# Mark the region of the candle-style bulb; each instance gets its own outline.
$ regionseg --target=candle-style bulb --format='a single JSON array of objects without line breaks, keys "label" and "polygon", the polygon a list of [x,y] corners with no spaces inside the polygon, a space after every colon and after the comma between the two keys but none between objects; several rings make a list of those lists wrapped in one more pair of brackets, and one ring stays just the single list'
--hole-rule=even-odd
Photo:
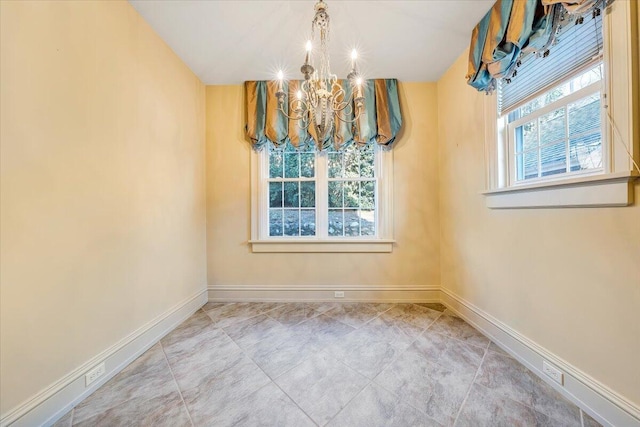
[{"label": "candle-style bulb", "polygon": [[353,49],[351,53],[352,66],[352,70],[355,71],[356,71],[356,62],[358,54],[357,53],[356,49]]},{"label": "candle-style bulb", "polygon": [[358,76],[355,80],[356,85],[355,90],[354,96],[357,100],[357,98],[362,98],[362,87],[363,81],[362,77]]},{"label": "candle-style bulb", "polygon": [[298,90],[296,93],[296,96],[298,100],[301,100],[302,98],[302,91]]},{"label": "candle-style bulb", "polygon": [[282,70],[281,70],[277,72],[278,84],[278,90],[279,92],[283,92],[283,83],[284,75]]},{"label": "candle-style bulb", "polygon": [[311,40],[308,40],[306,44],[306,52],[304,65],[309,65],[310,61],[310,54],[312,49],[312,45]]}]

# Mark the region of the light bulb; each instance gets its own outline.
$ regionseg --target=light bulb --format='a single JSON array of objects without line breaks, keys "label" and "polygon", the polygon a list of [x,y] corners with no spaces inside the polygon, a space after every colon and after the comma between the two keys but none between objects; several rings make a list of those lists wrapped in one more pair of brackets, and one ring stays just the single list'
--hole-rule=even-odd
[{"label": "light bulb", "polygon": [[278,80],[283,80],[284,76],[283,72],[281,69],[279,72],[278,70],[277,76]]},{"label": "light bulb", "polygon": [[308,40],[306,44],[306,51],[309,52],[312,50],[312,44],[311,40]]},{"label": "light bulb", "polygon": [[299,100],[302,99],[302,93],[299,89],[296,94],[298,100],[299,98]]},{"label": "light bulb", "polygon": [[352,60],[356,60],[358,55],[356,49],[353,49],[351,53],[351,58]]},{"label": "light bulb", "polygon": [[360,77],[359,76],[356,80],[356,84],[359,86],[361,86],[363,82],[362,78]]}]

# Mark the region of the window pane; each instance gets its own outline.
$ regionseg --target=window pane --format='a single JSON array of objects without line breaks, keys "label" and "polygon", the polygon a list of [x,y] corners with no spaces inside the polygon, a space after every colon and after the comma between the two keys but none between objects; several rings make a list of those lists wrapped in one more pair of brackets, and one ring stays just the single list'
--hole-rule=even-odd
[{"label": "window pane", "polygon": [[524,161],[524,179],[538,178],[538,150],[531,150],[533,151],[526,152],[523,157]]},{"label": "window pane", "polygon": [[269,209],[269,236],[282,236],[283,232],[283,223],[282,225],[283,218],[282,209]]},{"label": "window pane", "polygon": [[361,149],[360,160],[360,177],[374,177],[374,165],[375,167],[374,158],[374,144],[368,144]]},{"label": "window pane", "polygon": [[300,155],[301,169],[301,176],[304,177],[310,177],[308,178],[314,177],[315,173],[315,153],[303,153]]},{"label": "window pane", "polygon": [[299,182],[284,182],[284,207],[292,207],[299,208]]},{"label": "window pane", "polygon": [[344,193],[344,207],[359,207],[359,181],[343,181]]},{"label": "window pane", "polygon": [[545,115],[541,116],[539,120],[540,132],[540,145],[548,144],[565,140],[566,131],[565,124],[565,112],[564,108],[561,108]]},{"label": "window pane", "polygon": [[269,155],[269,174],[270,178],[281,178],[283,175],[283,155],[282,151],[279,151],[271,149]]},{"label": "window pane", "polygon": [[342,178],[342,154],[334,152],[329,152],[328,157],[328,172],[329,178]]},{"label": "window pane", "polygon": [[360,208],[365,209],[375,209],[375,181],[362,181],[361,184],[360,204]]},{"label": "window pane", "polygon": [[328,236],[343,236],[343,211],[340,209],[335,210],[331,209],[333,210],[329,210],[328,221],[329,219],[328,230]]},{"label": "window pane", "polygon": [[360,223],[358,214],[358,210],[352,209],[345,209],[344,213],[345,215],[344,221],[345,227],[344,225],[345,236],[360,236]]},{"label": "window pane", "polygon": [[282,182],[269,182],[269,207],[282,207]]},{"label": "window pane", "polygon": [[516,180],[520,181],[524,179],[524,154],[518,154],[517,153],[515,162]]},{"label": "window pane", "polygon": [[300,173],[299,168],[299,154],[295,152],[294,153],[286,152],[285,157],[284,170],[286,178],[298,178]]},{"label": "window pane", "polygon": [[344,153],[345,173],[345,177],[356,178],[360,176],[359,159],[358,152],[356,148],[351,148],[353,145]]},{"label": "window pane", "polygon": [[315,210],[307,209],[302,209],[301,212],[300,226],[301,230],[301,236],[315,236],[316,225]]},{"label": "window pane", "polygon": [[584,136],[570,140],[570,153],[571,171],[594,169],[602,168],[602,142],[600,132]]},{"label": "window pane", "polygon": [[299,231],[299,209],[295,209],[291,210],[284,210],[284,235],[289,236],[299,236],[300,232]]},{"label": "window pane", "polygon": [[515,151],[520,152],[536,148],[538,145],[537,121],[533,121],[525,124],[515,129]]},{"label": "window pane", "polygon": [[566,172],[566,145],[564,141],[555,145],[546,146],[541,149],[541,176],[547,176]]},{"label": "window pane", "polygon": [[361,210],[360,213],[360,226],[362,236],[371,236],[375,235],[375,210]]},{"label": "window pane", "polygon": [[301,202],[300,207],[315,207],[315,181],[305,181],[300,183],[300,192]]},{"label": "window pane", "polygon": [[560,99],[585,87],[602,80],[603,70],[603,64],[600,64],[595,67],[547,92],[519,108],[515,110],[516,114],[509,117],[510,121],[523,117]]},{"label": "window pane", "polygon": [[600,104],[600,92],[597,93],[568,105],[569,115],[569,134],[571,138],[580,134],[591,133],[595,130],[599,130],[601,125]]},{"label": "window pane", "polygon": [[328,181],[328,204],[330,208],[338,208],[343,207],[342,182],[340,181]]}]

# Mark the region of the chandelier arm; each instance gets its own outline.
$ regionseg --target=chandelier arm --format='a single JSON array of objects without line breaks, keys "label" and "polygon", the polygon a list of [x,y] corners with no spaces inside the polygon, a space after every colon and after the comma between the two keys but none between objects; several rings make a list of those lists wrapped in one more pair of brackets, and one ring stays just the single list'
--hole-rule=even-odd
[{"label": "chandelier arm", "polygon": [[298,121],[298,125],[300,129],[304,130],[308,130],[310,124],[311,123],[306,121],[302,119]]},{"label": "chandelier arm", "polygon": [[[303,115],[302,114],[298,116],[291,116],[287,114],[284,110],[282,106],[281,105],[278,109],[284,116],[291,120],[298,121],[303,119]],[[301,110],[297,110],[295,111],[299,111]]]},{"label": "chandelier arm", "polygon": [[341,121],[341,122],[351,124],[357,122],[361,117],[364,113],[363,109],[359,108],[358,107],[358,111],[356,115],[353,120],[344,119],[338,115],[335,116]]},{"label": "chandelier arm", "polygon": [[334,104],[334,111],[337,112],[341,112],[351,105],[349,102],[339,102],[341,103]]},{"label": "chandelier arm", "polygon": [[354,111],[353,110],[353,106],[350,102],[348,105],[348,109],[345,109],[345,111],[343,113],[348,116],[352,115]]}]

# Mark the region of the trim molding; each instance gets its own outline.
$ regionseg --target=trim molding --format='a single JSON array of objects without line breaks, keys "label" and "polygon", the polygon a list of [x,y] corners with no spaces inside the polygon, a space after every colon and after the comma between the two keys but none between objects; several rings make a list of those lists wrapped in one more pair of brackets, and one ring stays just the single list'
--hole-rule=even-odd
[{"label": "trim molding", "polygon": [[252,248],[252,252],[257,253],[320,253],[324,252],[335,253],[388,253],[392,252],[395,240],[380,239],[352,240],[354,241],[342,240],[325,240],[311,239],[289,240],[274,239],[266,240],[250,240],[249,243]]},{"label": "trim molding", "polygon": [[[382,286],[344,286],[334,285],[332,286],[281,286],[277,287],[239,286],[208,286],[209,301],[223,302],[228,301],[269,301],[306,302],[317,301],[350,302],[356,301],[363,302],[381,301],[396,302],[440,302],[440,288],[436,286],[402,286],[398,287]],[[334,291],[344,291],[344,298],[335,298]]]},{"label": "trim molding", "polygon": [[[207,302],[207,295],[205,290],[201,290],[171,308],[145,324],[130,334],[24,402],[1,417],[0,426],[25,426],[50,425],[54,423],[80,402],[113,377],[182,322],[194,313]],[[89,387],[85,387],[84,376],[86,372],[101,362],[105,362],[106,374]]]},{"label": "trim molding", "polygon": [[[484,334],[526,366],[565,397],[573,402],[594,418],[605,426],[617,426],[640,427],[640,408],[606,386],[569,363],[476,306],[447,289],[441,288],[442,303]],[[565,375],[565,383],[563,387],[549,379],[542,371],[542,360],[547,360],[562,370]]]},{"label": "trim molding", "polygon": [[568,180],[542,183],[534,186],[517,186],[484,192],[487,207],[493,209],[520,208],[569,207],[606,207],[627,206],[634,203],[633,182],[637,176],[633,171],[614,174],[601,175]]}]

